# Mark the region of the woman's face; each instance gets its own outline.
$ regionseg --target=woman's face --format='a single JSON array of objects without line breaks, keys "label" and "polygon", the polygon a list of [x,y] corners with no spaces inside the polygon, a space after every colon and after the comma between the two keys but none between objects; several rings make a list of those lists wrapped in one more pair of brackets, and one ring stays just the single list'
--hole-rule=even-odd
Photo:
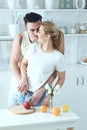
[{"label": "woman's face", "polygon": [[41,25],[39,29],[38,36],[38,42],[43,43],[47,40],[46,39],[47,36],[44,31],[44,27]]}]

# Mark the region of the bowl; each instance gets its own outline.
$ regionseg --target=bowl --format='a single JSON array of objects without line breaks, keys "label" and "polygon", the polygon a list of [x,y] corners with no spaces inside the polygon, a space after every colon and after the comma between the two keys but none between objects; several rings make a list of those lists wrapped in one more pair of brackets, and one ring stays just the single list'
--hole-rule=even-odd
[{"label": "bowl", "polygon": [[84,30],[85,31],[86,30],[86,26],[84,25],[79,25],[80,30]]}]

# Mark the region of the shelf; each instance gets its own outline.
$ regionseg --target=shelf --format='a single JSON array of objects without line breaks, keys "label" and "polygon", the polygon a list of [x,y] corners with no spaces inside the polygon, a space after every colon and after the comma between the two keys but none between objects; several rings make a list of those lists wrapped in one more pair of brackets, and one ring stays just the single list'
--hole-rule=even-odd
[{"label": "shelf", "polygon": [[3,71],[11,71],[10,66],[8,65],[6,66],[0,66],[0,72]]},{"label": "shelf", "polygon": [[[83,37],[87,36],[87,32],[86,34],[64,34],[65,37]],[[0,41],[5,41],[9,40],[12,41],[14,37],[8,36],[0,36]]]},{"label": "shelf", "polygon": [[48,12],[46,11],[53,12],[57,12],[55,11],[59,12],[57,11],[61,12],[59,11],[64,12],[87,12],[87,9],[39,9],[41,8],[37,9],[27,9],[29,8],[21,9],[13,9],[3,8],[5,9],[0,9],[0,12],[7,12],[8,10],[8,12],[12,11],[16,12],[14,11],[19,12],[23,12],[30,11],[28,12],[35,11],[41,11]]},{"label": "shelf", "polygon": [[66,38],[67,37],[83,37],[87,36],[87,32],[86,34],[64,34]]},{"label": "shelf", "polygon": [[0,41],[5,41],[9,40],[12,41],[13,39],[13,37],[9,36],[0,36]]},{"label": "shelf", "polygon": [[53,11],[51,12],[55,11],[54,12],[56,11],[59,12],[57,11],[61,12],[59,11],[64,12],[87,12],[87,9],[53,9],[49,10],[47,9],[43,9],[41,10],[48,11]]}]

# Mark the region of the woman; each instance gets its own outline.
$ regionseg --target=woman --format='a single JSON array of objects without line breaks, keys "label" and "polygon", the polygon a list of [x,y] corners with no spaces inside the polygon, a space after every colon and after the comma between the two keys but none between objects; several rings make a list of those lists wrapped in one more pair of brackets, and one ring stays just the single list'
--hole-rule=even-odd
[{"label": "woman", "polygon": [[[30,101],[33,106],[34,105],[40,105],[42,104],[49,105],[49,100],[50,98],[48,94],[46,97],[45,93],[45,89],[44,87],[40,95],[38,95],[37,101],[35,104],[33,101],[31,97],[34,96],[37,94],[37,90],[39,90],[41,85],[43,85],[51,74],[56,70],[57,71],[58,79],[54,87],[57,85],[61,87],[63,85],[65,78],[65,67],[64,52],[64,36],[63,34],[57,27],[54,23],[49,21],[46,21],[42,23],[39,29],[38,36],[38,42],[40,43],[36,43],[30,46],[29,49],[24,57],[22,62],[21,65],[21,81],[19,85],[20,89],[20,92],[24,93],[24,95],[28,94],[29,98],[31,98]],[[27,70],[27,74],[26,72]],[[42,95],[43,93],[43,97]],[[33,102],[33,104],[32,103]]]}]

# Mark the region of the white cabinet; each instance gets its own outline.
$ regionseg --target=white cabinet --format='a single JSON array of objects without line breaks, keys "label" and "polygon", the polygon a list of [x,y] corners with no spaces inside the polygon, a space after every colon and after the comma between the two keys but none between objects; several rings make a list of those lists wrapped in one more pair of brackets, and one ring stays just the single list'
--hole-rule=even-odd
[{"label": "white cabinet", "polygon": [[0,109],[5,108],[7,108],[8,101],[8,97],[9,87],[11,76],[11,72],[7,70],[2,70],[4,71],[0,71]]},{"label": "white cabinet", "polygon": [[54,105],[62,106],[62,104],[67,103],[69,106],[70,110],[74,112],[78,115],[79,115],[80,119],[78,123],[76,125],[76,129],[74,130],[85,130],[87,128],[87,124],[86,122],[87,118],[86,114],[87,106],[86,100],[87,96],[87,66],[82,65],[78,64],[79,65],[73,65],[67,66],[66,77],[65,83],[64,84],[61,89],[60,93],[57,94],[54,99]]},{"label": "white cabinet", "polygon": [[87,67],[83,67],[80,72],[82,73],[81,76],[81,80],[82,78],[81,83],[79,90],[80,88],[80,98],[79,96],[80,100],[80,108],[79,106],[80,112],[80,119],[81,117],[79,125],[81,130],[84,129],[86,129],[87,127],[86,121],[87,119],[86,113],[87,107],[86,99],[87,95]]},{"label": "white cabinet", "polygon": [[62,86],[65,87],[66,87],[66,89],[65,93],[69,104],[70,109],[80,116],[80,119],[77,125],[77,129],[75,130],[83,130],[81,129],[85,130],[87,127],[86,121],[87,119],[86,113],[87,107],[86,99],[87,97],[87,66],[81,65],[75,65],[73,66],[72,64],[71,69],[70,67],[67,71],[68,74],[66,86]]}]

